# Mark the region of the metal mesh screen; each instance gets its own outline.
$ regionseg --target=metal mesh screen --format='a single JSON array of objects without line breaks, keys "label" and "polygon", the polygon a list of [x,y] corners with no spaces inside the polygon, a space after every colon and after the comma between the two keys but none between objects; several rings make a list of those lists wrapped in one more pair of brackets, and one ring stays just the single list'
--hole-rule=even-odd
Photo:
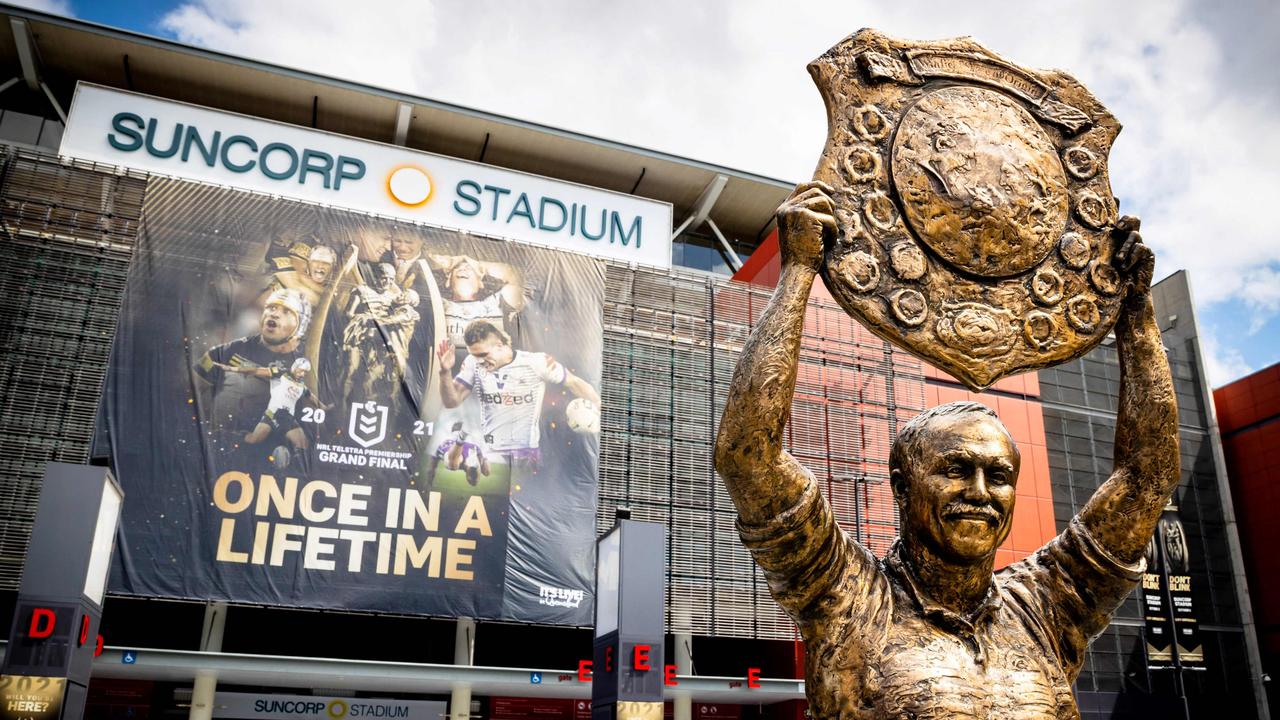
[{"label": "metal mesh screen", "polygon": [[67,165],[54,159],[0,146],[0,289],[0,515],[0,589],[18,588],[45,464],[51,461],[82,463],[88,459],[95,415],[132,252],[145,188],[145,179]]},{"label": "metal mesh screen", "polygon": [[[636,519],[667,523],[669,530],[668,626],[671,631],[720,636],[794,639],[794,625],[770,598],[765,583],[737,537],[733,504],[712,469],[713,443],[732,373],[751,327],[769,301],[770,289],[708,278],[675,277],[658,271],[610,266],[605,311],[605,385],[598,531],[612,527],[615,507],[628,506]],[[832,303],[814,300],[809,305],[788,449],[817,475],[842,527],[881,555],[897,533],[897,517],[888,482],[888,453],[898,426],[924,408],[924,384],[920,362],[873,336]]]},{"label": "metal mesh screen", "polygon": [[[1201,624],[1207,670],[1184,675],[1191,702],[1232,708],[1225,717],[1254,717],[1253,693],[1243,669],[1247,667],[1239,604],[1230,575],[1231,561],[1216,472],[1211,455],[1207,413],[1199,397],[1200,375],[1192,348],[1175,346],[1167,348],[1180,414],[1181,481],[1174,496],[1187,535],[1195,613]],[[1082,358],[1039,371],[1055,513],[1060,530],[1078,512],[1114,469],[1115,412],[1119,405],[1119,357],[1115,347],[1103,345]],[[1142,637],[1143,610],[1137,588],[1116,612],[1111,626],[1090,648],[1075,687],[1078,691],[1155,693],[1157,697],[1173,695],[1170,676],[1148,670]],[[1238,657],[1234,664],[1213,659],[1217,655]]]},{"label": "metal mesh screen", "polygon": [[[738,540],[732,504],[712,468],[712,448],[729,381],[747,334],[767,303],[770,290],[702,276],[691,277],[615,264],[608,266],[598,530],[612,526],[616,506],[630,506],[635,518],[668,524],[668,625],[672,631],[724,636],[791,639],[795,627],[770,598],[762,578]],[[0,275],[0,395],[5,404],[0,420],[0,501],[5,518],[0,536],[0,588],[17,588],[44,464],[51,460],[85,462],[141,208],[146,179],[9,150],[4,156],[0,196],[5,268]],[[820,480],[842,526],[881,555],[897,532],[897,519],[888,484],[887,462],[890,442],[900,424],[924,408],[924,386],[920,362],[871,335],[831,302],[811,301],[788,447]],[[278,202],[264,196],[247,196],[244,202]]]}]

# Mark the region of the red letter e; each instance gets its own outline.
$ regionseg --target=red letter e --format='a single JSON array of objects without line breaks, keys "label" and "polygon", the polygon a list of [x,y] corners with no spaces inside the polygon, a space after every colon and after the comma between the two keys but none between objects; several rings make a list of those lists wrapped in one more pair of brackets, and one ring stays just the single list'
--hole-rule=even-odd
[{"label": "red letter e", "polygon": [[592,678],[592,673],[591,669],[594,661],[588,660],[580,660],[578,670],[578,680],[581,682],[591,682]]},{"label": "red letter e", "polygon": [[649,662],[649,653],[651,646],[647,644],[638,644],[633,647],[633,670],[640,671],[647,671],[651,669]]},{"label": "red letter e", "polygon": [[674,686],[678,685],[676,678],[677,666],[673,664],[669,664],[664,666],[664,685],[669,686]]},{"label": "red letter e", "polygon": [[748,668],[747,679],[747,684],[749,688],[757,688],[761,687],[760,681],[760,668],[750,667],[752,668]]}]

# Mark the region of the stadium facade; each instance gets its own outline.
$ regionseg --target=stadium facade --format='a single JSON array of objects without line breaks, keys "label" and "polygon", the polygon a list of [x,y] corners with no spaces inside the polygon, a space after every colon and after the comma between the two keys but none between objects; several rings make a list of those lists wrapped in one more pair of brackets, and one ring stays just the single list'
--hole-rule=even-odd
[{"label": "stadium facade", "polygon": [[[582,549],[613,525],[618,509],[667,527],[666,662],[677,666],[667,694],[674,717],[803,717],[803,657],[795,633],[737,538],[732,505],[711,468],[712,442],[736,358],[778,275],[775,211],[792,184],[543,126],[16,8],[1,8],[0,74],[15,79],[0,91],[0,303],[0,505],[0,600],[12,609],[45,462],[109,463],[126,491],[125,518],[87,713],[95,717],[343,717],[582,717],[591,691],[579,669],[591,652],[589,587],[528,578],[582,578]],[[1026,557],[1061,529],[1109,472],[1119,368],[1110,345],[1062,367],[1006,379],[981,395],[866,332],[818,288],[810,302],[789,450],[818,475],[844,529],[882,555],[898,529],[886,471],[891,440],[902,423],[929,405],[970,397],[995,408],[1019,444],[1024,462],[1012,535],[998,557],[1001,565]],[[1184,697],[1192,716],[1268,717],[1243,561],[1185,275],[1175,273],[1154,291],[1179,392],[1184,460],[1174,536],[1186,554],[1191,613],[1174,614],[1169,570],[1129,600],[1091,650],[1076,689],[1085,718],[1178,717]],[[549,350],[560,359],[506,404],[536,397],[531,448],[495,439],[507,425],[485,408],[455,416],[430,405],[441,391],[429,378],[467,353],[427,352],[456,319],[491,318],[518,352]],[[230,330],[267,324],[270,307],[284,308],[343,351],[288,346],[316,364],[315,405],[289,405],[289,416],[352,413],[327,431],[281,420],[280,405],[245,410],[248,427],[204,431],[232,376],[262,368],[261,382],[286,382]],[[352,393],[372,393],[385,376],[419,377],[425,391],[357,418]],[[397,484],[386,498],[389,533],[353,530],[369,520],[361,482]],[[339,304],[324,280],[298,280],[314,263],[338,268],[349,245],[351,292]],[[409,507],[435,487],[456,537],[413,535],[414,523],[436,517],[434,506]],[[489,297],[459,300],[461,257],[479,261]],[[580,433],[568,403],[597,392],[599,434]],[[412,440],[427,419],[487,437],[467,451],[463,435]],[[487,403],[500,382],[474,366],[460,387]],[[337,196],[337,189],[375,185],[380,154],[387,154],[386,196]],[[371,317],[400,366],[366,354]],[[303,524],[285,497],[289,474],[302,475]],[[292,458],[314,447],[329,453],[327,476]],[[260,413],[273,440],[271,454],[251,439]],[[1151,641],[1153,631],[1186,635],[1174,648]],[[165,409],[166,383],[193,391]],[[492,586],[449,584],[482,576],[496,562]],[[428,170],[397,177],[397,157]],[[431,485],[438,463],[459,475]],[[337,583],[338,566],[367,573]],[[421,253],[422,265],[401,258],[402,246]],[[541,449],[541,465],[528,464],[525,449]],[[386,464],[372,481],[356,470]],[[214,131],[219,121],[250,131]]]}]

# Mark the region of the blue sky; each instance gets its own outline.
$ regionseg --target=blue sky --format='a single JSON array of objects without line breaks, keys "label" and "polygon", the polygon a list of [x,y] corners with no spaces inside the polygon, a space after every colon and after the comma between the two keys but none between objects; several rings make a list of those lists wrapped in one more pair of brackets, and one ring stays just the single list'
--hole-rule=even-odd
[{"label": "blue sky", "polygon": [[1215,3],[1204,0],[1076,0],[1070,3],[1030,3],[1020,0],[956,3],[952,0],[815,0],[802,13],[770,0],[650,0],[628,3],[564,0],[524,3],[465,0],[363,0],[140,0],[21,0],[27,5],[235,54],[431,97],[794,181],[807,180],[826,136],[824,111],[804,65],[846,35],[865,25],[906,38],[934,38],[968,35],[1024,65],[1066,68],[1091,88],[1126,126],[1110,156],[1111,184],[1125,211],[1143,217],[1143,236],[1158,256],[1157,277],[1186,268],[1192,279],[1211,383],[1217,386],[1280,361],[1280,233],[1269,219],[1280,185],[1280,13],[1280,3],[1257,0]]}]

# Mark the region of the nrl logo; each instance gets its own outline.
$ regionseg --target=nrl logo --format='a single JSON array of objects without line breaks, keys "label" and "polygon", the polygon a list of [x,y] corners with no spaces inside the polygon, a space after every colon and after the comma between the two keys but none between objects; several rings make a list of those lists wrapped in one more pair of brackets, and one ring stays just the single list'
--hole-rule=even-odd
[{"label": "nrl logo", "polygon": [[388,412],[388,407],[384,405],[378,405],[373,400],[362,404],[357,403],[350,406],[349,437],[363,447],[368,448],[379,443],[385,438]]}]

